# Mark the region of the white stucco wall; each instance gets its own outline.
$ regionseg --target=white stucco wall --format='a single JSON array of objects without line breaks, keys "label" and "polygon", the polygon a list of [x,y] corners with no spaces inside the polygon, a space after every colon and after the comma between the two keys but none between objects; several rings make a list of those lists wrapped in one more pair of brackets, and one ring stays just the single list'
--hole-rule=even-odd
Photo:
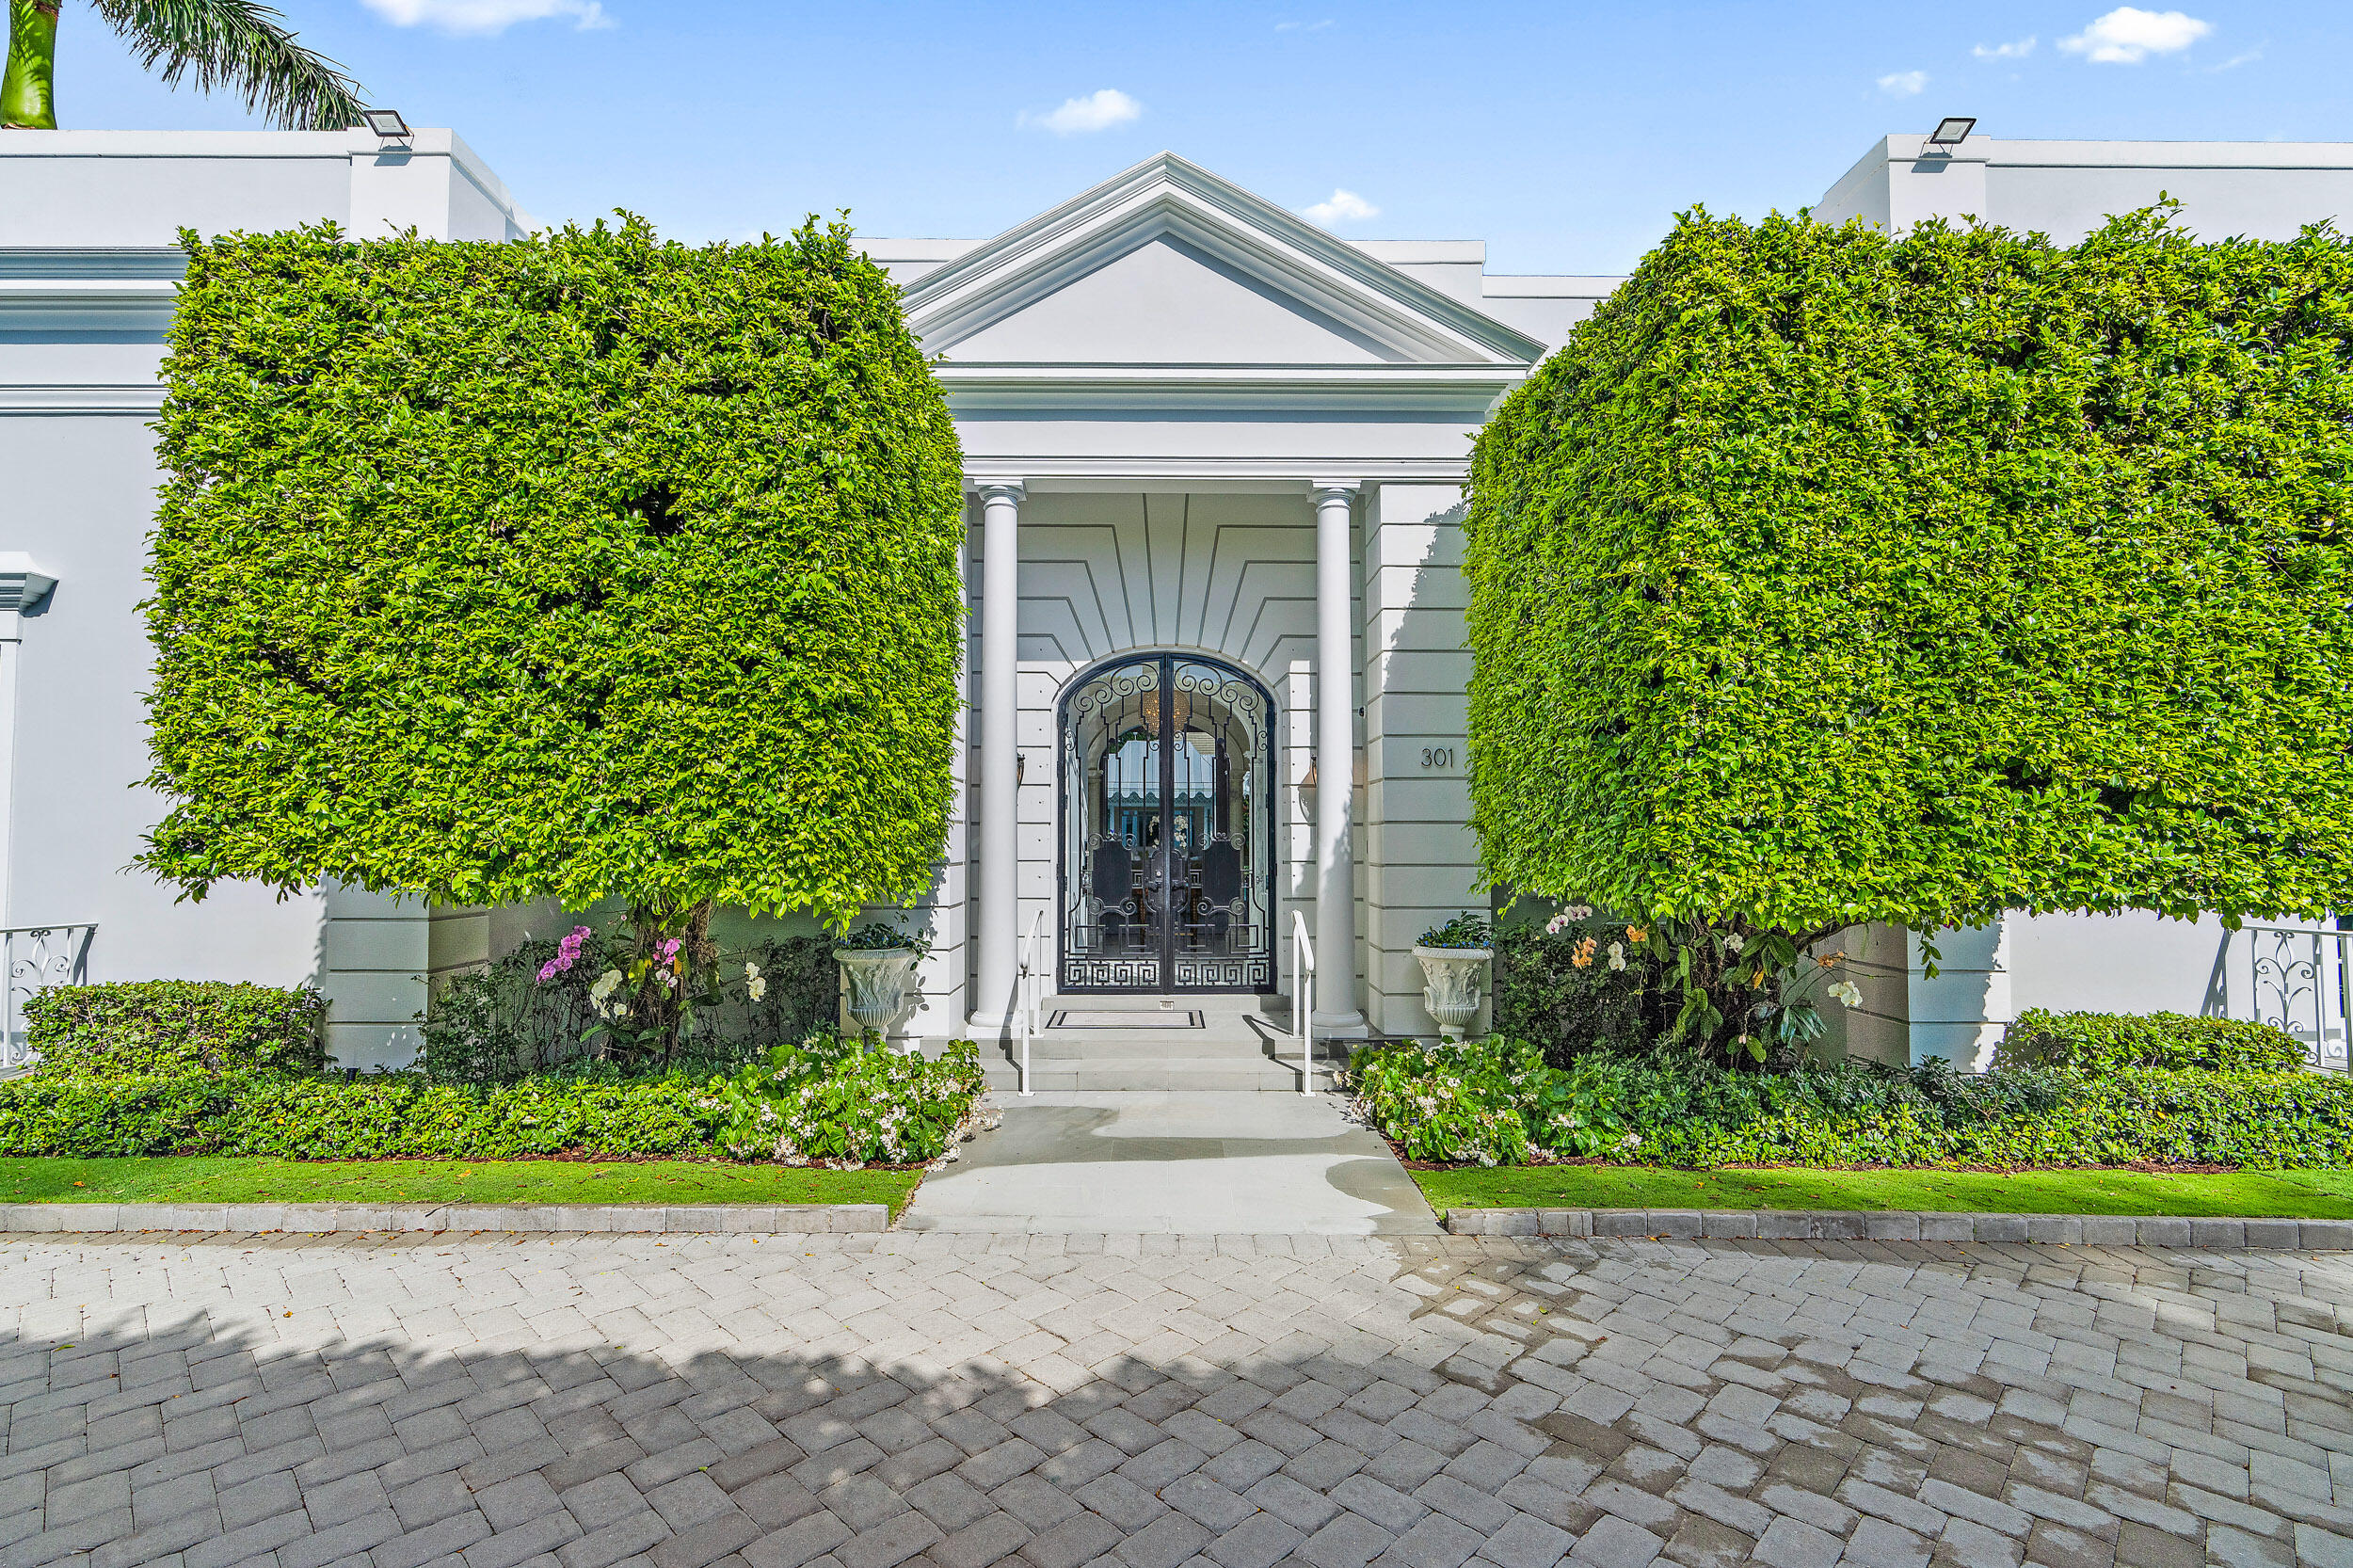
[{"label": "white stucco wall", "polygon": [[161,401],[156,374],[181,263],[176,232],[263,231],[328,218],[362,234],[414,227],[428,237],[507,239],[529,225],[497,178],[449,131],[421,130],[408,150],[385,149],[367,134],[43,132],[0,136],[0,550],[24,552],[58,586],[35,613],[23,616],[12,733],[1,924],[95,920],[88,976],[97,981],[179,978],[320,984],[330,998],[328,1045],[346,1064],[403,1063],[413,1051],[428,948],[426,911],[344,888],[312,889],[284,900],[253,886],[219,886],[200,904],[184,903],[130,865],[163,805],[138,783],[148,771],[143,698],[152,663],[139,609],[156,477],[151,421]]},{"label": "white stucco wall", "polygon": [[1365,1011],[1370,1027],[1384,1033],[1435,1038],[1436,1027],[1422,1004],[1423,975],[1412,950],[1421,931],[1466,910],[1485,912],[1490,895],[1475,888],[1480,858],[1468,820],[1465,694],[1471,669],[1464,633],[1468,587],[1462,572],[1464,499],[1459,485],[1384,485],[1369,499],[1364,536],[1365,844]]},{"label": "white stucco wall", "polygon": [[1835,224],[1854,216],[1897,232],[1930,216],[1976,216],[2018,232],[2043,232],[2058,244],[2073,244],[2111,216],[2152,205],[2167,195],[2184,203],[2180,222],[2201,238],[2287,239],[2307,224],[2353,213],[2353,144],[2193,141],[2132,141],[2010,139],[1974,135],[1947,154],[1926,150],[1924,136],[1890,136],[1873,146],[1811,209],[1817,220]]}]

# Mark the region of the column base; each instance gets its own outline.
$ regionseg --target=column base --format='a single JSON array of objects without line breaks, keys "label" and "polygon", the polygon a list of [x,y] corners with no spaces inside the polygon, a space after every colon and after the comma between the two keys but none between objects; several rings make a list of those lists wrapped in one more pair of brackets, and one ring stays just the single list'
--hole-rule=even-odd
[{"label": "column base", "polygon": [[1311,1026],[1317,1037],[1360,1039],[1369,1037],[1369,1022],[1361,1012],[1330,1013],[1317,1011],[1311,1014]]}]

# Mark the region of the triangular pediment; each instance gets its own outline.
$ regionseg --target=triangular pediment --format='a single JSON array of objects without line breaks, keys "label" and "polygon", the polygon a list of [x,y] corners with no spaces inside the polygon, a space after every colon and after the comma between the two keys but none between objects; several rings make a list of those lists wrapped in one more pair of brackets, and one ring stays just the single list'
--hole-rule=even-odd
[{"label": "triangular pediment", "polygon": [[1369,364],[1397,361],[1410,357],[1291,293],[1273,286],[1174,232],[1147,233],[1048,293],[938,348],[952,360],[1004,363]]},{"label": "triangular pediment", "polygon": [[1542,356],[1543,344],[1334,238],[1321,230],[1173,154],[1162,154],[982,246],[915,282],[904,296],[910,323],[927,349],[951,364],[1285,366],[1528,365]]}]

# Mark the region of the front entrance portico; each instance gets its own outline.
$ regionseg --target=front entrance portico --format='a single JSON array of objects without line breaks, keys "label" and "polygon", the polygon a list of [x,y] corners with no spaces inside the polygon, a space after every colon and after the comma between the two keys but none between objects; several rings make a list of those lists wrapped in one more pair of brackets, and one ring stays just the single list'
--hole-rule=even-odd
[{"label": "front entrance portico", "polygon": [[[1542,354],[1544,344],[1481,311],[1460,248],[1353,246],[1179,158],[1162,154],[986,243],[868,242],[902,280],[907,314],[949,395],[967,459],[972,602],[970,784],[930,917],[936,946],[923,986],[985,1037],[1004,1037],[1026,944],[1053,990],[1289,991],[1293,931],[1305,925],[1315,954],[1319,1034],[1431,1034],[1411,940],[1432,920],[1483,903],[1466,819],[1459,507],[1471,432]],[[1188,728],[1176,712],[1187,671],[1228,671],[1256,688],[1256,719],[1231,708],[1207,728]],[[1090,680],[1151,674],[1114,726],[1069,728]]]}]

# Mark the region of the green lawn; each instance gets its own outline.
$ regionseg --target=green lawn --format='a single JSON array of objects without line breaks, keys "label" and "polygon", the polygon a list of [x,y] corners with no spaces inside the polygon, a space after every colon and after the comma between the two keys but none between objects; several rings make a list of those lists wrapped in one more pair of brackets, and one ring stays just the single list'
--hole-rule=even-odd
[{"label": "green lawn", "polygon": [[440,1160],[415,1160],[304,1161],[266,1158],[175,1157],[102,1159],[0,1158],[0,1203],[79,1201],[200,1203],[290,1202],[436,1204],[741,1204],[887,1203],[895,1216],[913,1192],[920,1172],[837,1171],[699,1161]]},{"label": "green lawn", "polygon": [[2186,1176],[2106,1170],[1998,1173],[1929,1169],[1850,1170],[1791,1168],[1695,1171],[1642,1167],[1582,1165],[1414,1172],[1434,1208],[1751,1208],[2259,1216],[2327,1219],[2353,1218],[2353,1168]]}]

